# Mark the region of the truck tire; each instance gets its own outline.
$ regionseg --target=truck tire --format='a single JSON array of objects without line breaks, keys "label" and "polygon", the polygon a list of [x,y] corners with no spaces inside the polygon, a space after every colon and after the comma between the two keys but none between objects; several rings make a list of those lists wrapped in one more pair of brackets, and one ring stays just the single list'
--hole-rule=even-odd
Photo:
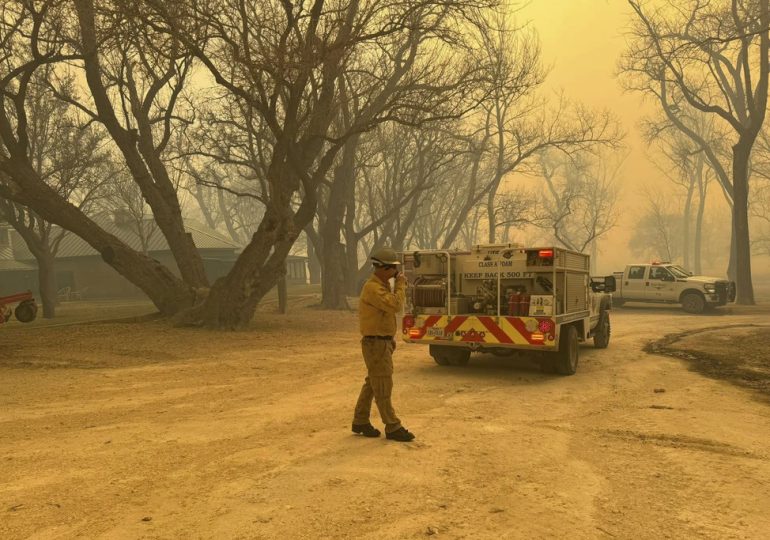
[{"label": "truck tire", "polygon": [[27,323],[33,321],[36,317],[37,310],[37,306],[34,300],[25,300],[19,304],[16,308],[14,312],[16,319],[23,323]]},{"label": "truck tire", "polygon": [[430,354],[438,365],[446,366],[448,365],[463,366],[468,364],[470,356],[470,350],[464,348],[435,345],[430,345],[429,350]]},{"label": "truck tire", "polygon": [[457,366],[464,366],[468,364],[470,357],[470,350],[463,348],[455,348],[453,356],[451,357],[450,364]]},{"label": "truck tire", "polygon": [[594,344],[595,348],[599,348],[601,349],[606,348],[609,344],[611,332],[610,318],[609,311],[604,310],[600,313],[600,317],[593,335]]},{"label": "truck tire", "polygon": [[572,324],[562,329],[559,341],[559,349],[556,354],[555,363],[556,372],[562,375],[572,375],[576,372],[578,364],[579,354],[578,335],[576,327]]},{"label": "truck tire", "polygon": [[430,354],[438,365],[445,366],[450,364],[449,355],[448,355],[445,347],[430,345],[429,348],[429,352]]},{"label": "truck tire", "polygon": [[702,294],[692,291],[684,294],[681,299],[682,308],[686,313],[699,314],[704,312],[706,305],[705,299]]}]

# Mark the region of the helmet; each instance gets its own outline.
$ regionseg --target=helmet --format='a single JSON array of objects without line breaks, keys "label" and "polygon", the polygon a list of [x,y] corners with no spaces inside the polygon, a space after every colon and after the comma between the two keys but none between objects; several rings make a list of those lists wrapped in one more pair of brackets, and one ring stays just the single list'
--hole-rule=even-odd
[{"label": "helmet", "polygon": [[390,265],[401,264],[401,263],[396,253],[392,248],[388,247],[382,247],[372,252],[370,257],[373,263],[381,265]]}]

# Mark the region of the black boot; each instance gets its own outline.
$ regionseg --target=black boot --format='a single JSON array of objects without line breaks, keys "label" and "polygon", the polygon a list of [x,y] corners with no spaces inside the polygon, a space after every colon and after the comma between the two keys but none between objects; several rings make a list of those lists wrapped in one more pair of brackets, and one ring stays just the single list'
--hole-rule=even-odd
[{"label": "black boot", "polygon": [[366,437],[379,437],[381,432],[377,429],[373,427],[370,423],[365,424],[352,424],[352,430],[354,433],[361,434]]},{"label": "black boot", "polygon": [[392,440],[403,442],[408,442],[412,441],[416,436],[403,427],[400,428],[392,432],[386,434],[386,438]]}]

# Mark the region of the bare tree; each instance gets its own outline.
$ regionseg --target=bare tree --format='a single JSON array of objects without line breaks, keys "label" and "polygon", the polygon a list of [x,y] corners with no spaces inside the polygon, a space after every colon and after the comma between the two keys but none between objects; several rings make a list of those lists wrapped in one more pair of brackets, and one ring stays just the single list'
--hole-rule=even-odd
[{"label": "bare tree", "polygon": [[[346,141],[329,181],[328,194],[320,199],[319,221],[322,256],[322,306],[333,309],[346,308],[345,293],[357,293],[355,276],[362,271],[358,268],[359,240],[378,226],[392,229],[380,239],[400,247],[409,233],[409,223],[418,212],[419,192],[426,189],[424,185],[435,164],[425,159],[436,140],[431,124],[462,116],[475,102],[479,77],[484,73],[474,63],[452,59],[467,46],[459,35],[448,39],[457,15],[464,17],[463,10],[471,11],[482,4],[465,0],[449,6],[415,1],[410,15],[412,28],[397,39],[381,43],[373,53],[378,57],[374,65],[389,65],[391,56],[399,59],[388,73],[384,73],[386,91],[382,90],[383,82],[371,85],[371,51],[349,63],[339,85],[339,133],[354,132]],[[405,200],[390,196],[389,192],[377,194],[390,204],[386,211],[371,213],[379,216],[365,226],[363,231],[355,232],[353,225],[356,221],[355,195],[357,150],[362,138],[354,129],[360,118],[367,115],[373,101],[383,101],[384,110],[378,122],[388,121],[408,126],[410,131],[400,130],[407,135],[407,145],[424,146],[414,155],[410,189],[394,188]],[[438,40],[445,45],[443,55],[436,55],[435,44]],[[467,56],[461,55],[458,60],[465,60]],[[465,94],[470,100],[462,99]]]},{"label": "bare tree", "polygon": [[[105,147],[105,136],[96,129],[78,127],[76,119],[69,114],[66,106],[47,92],[42,83],[48,74],[48,65],[37,73],[30,82],[27,98],[28,107],[29,159],[36,174],[62,198],[83,211],[88,211],[98,196],[100,186],[108,176],[106,164],[109,154]],[[43,309],[43,318],[55,317],[56,291],[55,256],[66,231],[45,220],[33,210],[12,201],[0,199],[0,215],[16,229],[37,261],[39,287]]]},{"label": "bare tree", "polygon": [[92,107],[63,92],[60,96],[76,105],[94,120],[104,125],[121,153],[130,172],[152,210],[156,223],[166,239],[182,277],[192,288],[208,287],[208,282],[201,259],[190,234],[186,232],[175,183],[162,157],[178,125],[191,121],[182,118],[180,102],[185,98],[183,93],[191,68],[192,58],[175,39],[153,31],[123,3],[102,2],[96,9],[93,0],[74,0],[80,32],[77,43],[83,58],[83,70],[93,103]]},{"label": "bare tree", "polygon": [[553,150],[540,155],[541,173],[546,189],[540,190],[542,213],[534,219],[538,226],[549,231],[557,242],[574,251],[583,252],[609,231],[616,225],[618,216],[617,199],[617,181],[622,165],[622,161],[614,160],[612,155],[594,156],[590,154],[574,157]]},{"label": "bare tree", "polygon": [[159,263],[134,251],[118,239],[103,230],[81,210],[46,183],[35,168],[31,151],[30,96],[30,84],[38,70],[64,62],[77,61],[81,56],[68,48],[67,21],[73,20],[69,3],[58,0],[48,0],[34,3],[4,3],[0,24],[0,197],[30,208],[39,216],[77,234],[101,254],[103,259],[122,275],[145,292],[163,313],[170,314],[178,310],[180,305],[189,305],[194,300],[190,288]]},{"label": "bare tree", "polygon": [[[486,2],[432,2],[422,1],[362,3],[350,1],[301,3],[261,1],[246,4],[232,1],[182,1],[172,5],[156,0],[144,0],[145,23],[175,36],[210,72],[217,83],[255,110],[269,128],[274,141],[265,177],[270,197],[262,222],[228,276],[215,283],[205,304],[187,314],[187,321],[228,328],[243,327],[250,319],[257,303],[276,282],[292,244],[315,216],[318,186],[325,179],[347,137],[368,130],[385,120],[408,119],[432,106],[436,93],[431,82],[453,80],[448,47],[458,39],[466,10],[478,8]],[[339,104],[340,78],[353,60],[360,63],[358,88],[369,97],[346,133],[335,132]],[[415,48],[419,48],[420,62],[412,64],[409,60]]]},{"label": "bare tree", "polygon": [[758,226],[752,236],[752,247],[759,252],[770,256],[770,130],[766,126],[759,137],[753,153],[752,164],[752,171],[754,179],[752,186],[752,195],[750,199],[750,211]]},{"label": "bare tree", "polygon": [[[685,268],[693,268],[696,274],[701,274],[703,227],[708,187],[715,173],[708,156],[701,146],[701,142],[706,143],[712,156],[721,157],[721,134],[715,131],[713,119],[696,111],[684,117],[680,115],[675,116],[676,123],[670,121],[667,116],[675,113],[671,109],[663,119],[648,119],[644,124],[644,132],[647,142],[655,148],[663,161],[658,164],[659,171],[671,184],[685,191],[682,211],[683,261]],[[679,129],[676,125],[687,125],[687,131],[696,134],[700,142],[694,141],[684,132]],[[720,163],[717,174],[726,177]]]},{"label": "bare tree", "polygon": [[155,235],[159,233],[157,225],[143,197],[139,187],[125,170],[118,170],[113,172],[109,180],[105,182],[100,191],[102,195],[98,205],[99,209],[118,225],[128,231],[138,240],[142,253],[148,255],[150,242]]},{"label": "bare tree", "polygon": [[[427,232],[426,223],[437,224],[446,221],[446,201],[455,192],[454,177],[446,173],[455,166],[456,142],[447,129],[454,121],[426,125],[418,128],[391,124],[383,126],[366,136],[368,152],[361,156],[361,175],[356,187],[356,205],[350,204],[346,216],[345,236],[349,260],[347,265],[352,271],[347,287],[349,294],[358,294],[356,285],[370,270],[368,252],[387,243],[399,250],[416,243],[415,236],[427,233],[430,238],[422,247],[434,246],[440,237],[435,233],[441,227],[433,227],[431,232]],[[425,227],[419,232],[418,221]],[[362,258],[365,264],[358,265]]]},{"label": "bare tree", "polygon": [[635,223],[632,236],[629,241],[629,248],[636,256],[672,262],[678,261],[681,253],[681,220],[677,211],[673,209],[670,200],[663,194],[648,190],[644,193],[648,203],[646,210]]},{"label": "bare tree", "polygon": [[186,129],[185,136],[176,142],[174,165],[192,181],[183,187],[191,193],[207,223],[212,229],[223,229],[237,244],[246,245],[258,227],[270,196],[266,179],[270,150],[274,141],[266,124],[253,108],[221,90],[198,109],[200,121],[195,128]]},{"label": "bare tree", "polygon": [[555,106],[536,92],[547,75],[541,66],[539,41],[534,33],[515,28],[504,14],[488,21],[489,31],[482,34],[478,47],[481,62],[487,67],[488,96],[482,103],[478,118],[483,121],[479,129],[484,132],[487,140],[486,152],[493,164],[491,177],[485,183],[489,242],[493,243],[497,240],[496,198],[503,179],[515,171],[537,166],[535,162],[539,153],[553,147],[568,155],[599,146],[617,147],[622,137],[617,122],[606,112],[593,112],[582,106],[570,104],[563,96],[557,96]]},{"label": "bare tree", "polygon": [[640,0],[627,0],[638,18],[633,31],[634,39],[626,53],[622,69],[631,76],[654,84],[641,84],[642,88],[654,88],[662,100],[687,103],[690,107],[717,117],[732,129],[736,137],[732,149],[732,168],[730,181],[726,186],[733,201],[733,225],[735,237],[737,297],[738,304],[754,304],[754,297],[751,276],[751,259],[748,215],[749,171],[751,152],[766,116],[770,67],[767,60],[770,47],[770,9],[764,0],[733,0],[718,2],[694,0],[672,2],[656,10],[648,9]]}]

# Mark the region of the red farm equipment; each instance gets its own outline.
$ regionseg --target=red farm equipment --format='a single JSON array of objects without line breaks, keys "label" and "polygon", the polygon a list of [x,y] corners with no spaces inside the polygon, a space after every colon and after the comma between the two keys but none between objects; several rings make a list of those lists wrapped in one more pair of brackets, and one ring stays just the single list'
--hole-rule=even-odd
[{"label": "red farm equipment", "polygon": [[[37,311],[37,305],[31,292],[27,292],[14,294],[9,296],[0,296],[0,324],[4,323],[10,320],[12,314],[15,315],[16,319],[24,323],[33,321],[36,317]],[[12,306],[15,304],[17,304],[14,310]]]}]

